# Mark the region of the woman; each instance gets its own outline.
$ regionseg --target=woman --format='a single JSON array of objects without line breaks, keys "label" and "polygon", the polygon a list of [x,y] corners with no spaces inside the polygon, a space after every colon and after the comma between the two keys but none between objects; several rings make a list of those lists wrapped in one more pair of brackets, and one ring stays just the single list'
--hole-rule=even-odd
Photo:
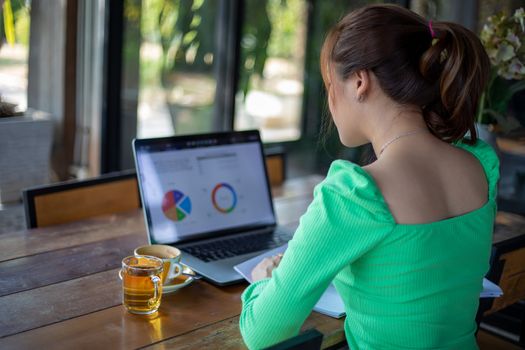
[{"label": "woman", "polygon": [[[377,161],[365,167],[339,160],[333,163],[325,180],[314,189],[314,197],[284,255],[263,261],[252,273],[256,282],[244,291],[240,330],[249,348],[263,348],[295,335],[321,295],[332,281],[343,299],[346,311],[345,334],[351,349],[476,349],[475,319],[483,277],[487,270],[496,205],[496,183],[498,179],[498,158],[490,147],[477,139],[474,124],[475,109],[488,76],[489,61],[478,38],[460,25],[443,22],[429,22],[409,10],[393,5],[372,5],[350,13],[331,30],[322,48],[321,65],[331,113],[342,143],[350,148],[371,142]],[[469,131],[471,138],[462,140]]]}]

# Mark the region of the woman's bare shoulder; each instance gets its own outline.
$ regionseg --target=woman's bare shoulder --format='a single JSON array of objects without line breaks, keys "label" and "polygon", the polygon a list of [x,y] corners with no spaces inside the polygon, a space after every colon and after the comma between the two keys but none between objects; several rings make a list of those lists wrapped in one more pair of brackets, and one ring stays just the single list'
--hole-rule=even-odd
[{"label": "woman's bare shoulder", "polygon": [[362,168],[374,179],[397,223],[422,223],[435,221],[469,212],[483,205],[487,199],[487,183],[482,166],[475,156],[464,150],[459,149],[451,145],[443,145],[443,147],[435,148],[422,154],[419,150],[394,158],[379,160]]}]

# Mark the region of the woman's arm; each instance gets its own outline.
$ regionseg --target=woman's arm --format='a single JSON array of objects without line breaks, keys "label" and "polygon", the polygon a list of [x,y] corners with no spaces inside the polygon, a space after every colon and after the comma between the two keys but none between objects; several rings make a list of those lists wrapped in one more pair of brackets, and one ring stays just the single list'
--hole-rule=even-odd
[{"label": "woman's arm", "polygon": [[338,272],[380,242],[392,228],[391,222],[379,221],[371,211],[351,199],[357,193],[344,193],[328,183],[324,183],[315,188],[314,200],[300,220],[300,224],[279,265],[273,272],[271,279],[263,279],[249,286],[242,296],[243,308],[240,320],[241,334],[250,349],[261,349],[298,334],[301,326],[312,309]]}]

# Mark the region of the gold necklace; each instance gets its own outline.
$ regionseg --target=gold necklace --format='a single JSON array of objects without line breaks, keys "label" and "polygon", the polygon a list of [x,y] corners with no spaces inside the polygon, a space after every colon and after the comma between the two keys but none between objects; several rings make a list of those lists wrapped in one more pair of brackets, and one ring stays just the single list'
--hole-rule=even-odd
[{"label": "gold necklace", "polygon": [[424,132],[429,130],[426,128],[422,129],[420,129],[414,130],[410,132],[404,133],[395,137],[392,139],[384,143],[379,152],[378,158],[380,157],[386,148],[396,141],[404,137],[410,136]]}]

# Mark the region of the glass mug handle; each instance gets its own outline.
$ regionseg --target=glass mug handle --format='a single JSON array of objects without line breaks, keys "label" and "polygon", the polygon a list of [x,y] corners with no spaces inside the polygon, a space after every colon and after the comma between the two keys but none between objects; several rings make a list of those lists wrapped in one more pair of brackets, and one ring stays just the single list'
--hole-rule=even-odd
[{"label": "glass mug handle", "polygon": [[[182,274],[182,266],[179,264],[181,263],[173,262],[170,264],[170,268],[167,277],[167,279],[174,279],[178,277]],[[176,273],[175,270],[178,269],[178,270]]]},{"label": "glass mug handle", "polygon": [[154,294],[152,298],[148,300],[148,304],[151,306],[156,304],[161,296],[161,293],[159,293],[159,285],[161,282],[161,278],[157,277],[159,276],[153,275],[155,276],[150,276],[152,283],[153,281],[154,287]]},{"label": "glass mug handle", "polygon": [[[151,279],[154,285],[154,294],[152,298],[148,300],[148,303],[151,307],[151,305],[155,305],[160,297],[159,288],[159,282],[161,282],[161,279],[157,276],[150,276]],[[124,270],[120,269],[118,273],[120,279],[122,280],[123,278],[122,274]],[[180,268],[179,271],[181,271]]]}]

